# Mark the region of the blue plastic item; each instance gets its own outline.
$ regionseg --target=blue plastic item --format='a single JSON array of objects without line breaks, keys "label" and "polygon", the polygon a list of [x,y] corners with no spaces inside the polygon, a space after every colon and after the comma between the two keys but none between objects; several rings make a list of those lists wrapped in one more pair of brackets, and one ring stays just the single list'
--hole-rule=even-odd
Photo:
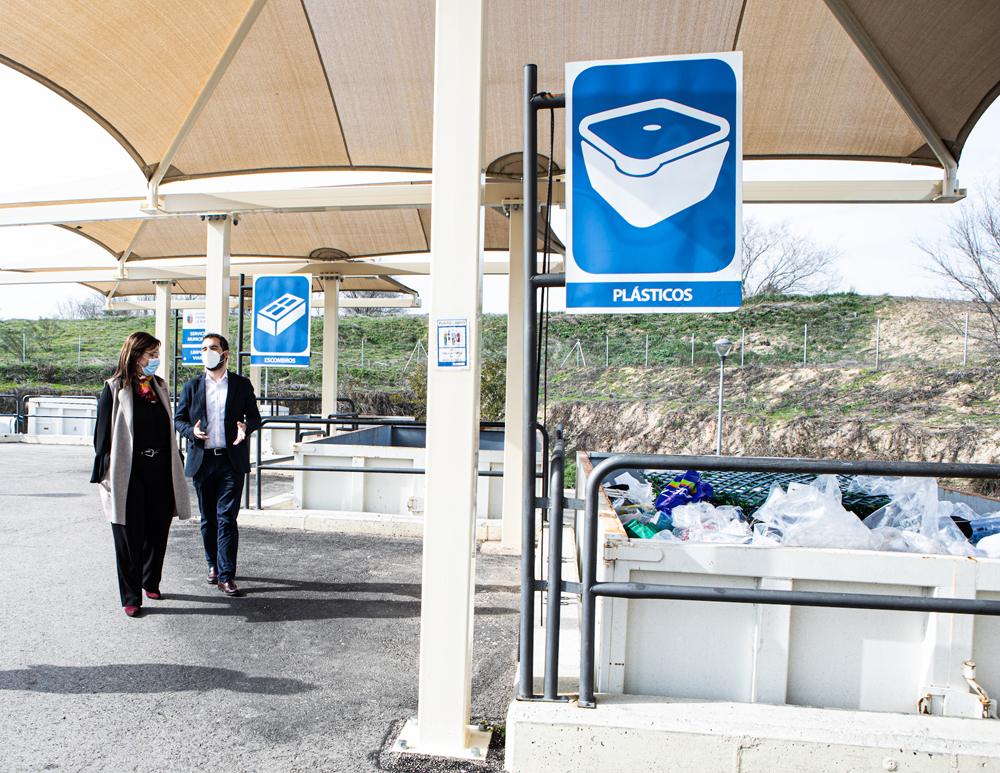
[{"label": "blue plastic item", "polygon": [[675,477],[658,496],[654,504],[657,509],[669,515],[674,508],[684,505],[708,500],[714,495],[711,485],[702,481],[699,473],[695,471],[688,471]]},{"label": "blue plastic item", "polygon": [[975,544],[985,537],[1000,533],[1000,513],[998,513],[987,517],[968,521],[972,531],[971,542]]}]

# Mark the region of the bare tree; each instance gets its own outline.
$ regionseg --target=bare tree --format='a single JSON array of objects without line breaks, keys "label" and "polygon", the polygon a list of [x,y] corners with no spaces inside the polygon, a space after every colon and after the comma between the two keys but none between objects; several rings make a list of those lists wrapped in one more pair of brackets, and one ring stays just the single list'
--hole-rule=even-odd
[{"label": "bare tree", "polygon": [[[343,309],[344,313],[349,315],[368,316],[387,316],[400,314],[401,310],[397,307],[386,307],[372,306],[370,307],[355,307]],[[342,295],[347,298],[370,299],[396,298],[401,296],[397,293],[383,291],[359,290],[342,291]]]},{"label": "bare tree", "polygon": [[970,321],[969,335],[986,343],[1000,354],[1000,176],[979,200],[968,200],[959,205],[957,212],[949,224],[947,237],[933,244],[916,239],[916,244],[930,259],[929,271],[943,278],[958,297],[971,301],[977,314],[975,319]]},{"label": "bare tree", "polygon": [[786,221],[768,226],[753,218],[747,218],[743,224],[742,249],[743,260],[742,271],[743,297],[749,297],[760,294],[811,293],[829,291],[840,281],[834,267],[841,254],[837,249],[817,244],[807,236],[793,232]]},{"label": "bare tree", "polygon": [[97,292],[88,290],[84,296],[71,297],[59,302],[56,308],[56,317],[62,319],[95,319],[104,316],[104,310],[105,300],[104,296]]}]

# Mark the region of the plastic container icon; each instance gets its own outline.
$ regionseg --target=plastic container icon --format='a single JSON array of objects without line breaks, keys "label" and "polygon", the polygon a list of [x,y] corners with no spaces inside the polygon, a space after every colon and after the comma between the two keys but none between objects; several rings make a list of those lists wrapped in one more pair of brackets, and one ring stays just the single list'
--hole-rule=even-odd
[{"label": "plastic container icon", "polygon": [[704,200],[714,189],[729,147],[730,124],[726,119],[667,99],[655,99],[596,113],[583,119],[579,126],[582,153],[589,178],[594,190],[631,225],[640,228],[650,227]]}]

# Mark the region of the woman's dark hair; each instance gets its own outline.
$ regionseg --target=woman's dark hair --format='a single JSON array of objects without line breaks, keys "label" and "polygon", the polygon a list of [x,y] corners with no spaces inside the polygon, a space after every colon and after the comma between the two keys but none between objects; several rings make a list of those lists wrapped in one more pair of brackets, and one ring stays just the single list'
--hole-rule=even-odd
[{"label": "woman's dark hair", "polygon": [[119,356],[118,365],[112,377],[118,381],[119,389],[123,388],[134,389],[138,383],[138,358],[147,350],[159,346],[161,342],[153,336],[145,332],[140,331],[130,334],[124,343]]}]

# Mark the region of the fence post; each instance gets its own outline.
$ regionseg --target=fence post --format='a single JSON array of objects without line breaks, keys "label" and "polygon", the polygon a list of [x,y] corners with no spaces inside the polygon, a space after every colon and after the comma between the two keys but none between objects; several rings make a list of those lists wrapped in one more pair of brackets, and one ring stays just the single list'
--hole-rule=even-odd
[{"label": "fence post", "polygon": [[646,333],[645,340],[645,367],[648,368],[648,341],[649,337]]},{"label": "fence post", "polygon": [[695,338],[694,333],[692,333],[691,340],[691,368],[694,364],[694,360]]},{"label": "fence post", "polygon": [[876,337],[876,347],[875,370],[877,371],[879,368],[880,346],[880,320],[877,320]]},{"label": "fence post", "polygon": [[361,346],[361,370],[365,369],[364,368],[364,347],[365,341],[364,337],[362,337]]},{"label": "fence post", "polygon": [[606,368],[609,367],[609,337],[606,333]]},{"label": "fence post", "polygon": [[964,345],[963,346],[963,367],[966,367],[967,363],[968,334],[969,324],[969,313],[966,311],[965,316]]},{"label": "fence post", "polygon": [[804,326],[804,340],[803,363],[803,367],[806,367],[807,361],[808,335],[808,326],[806,323]]},{"label": "fence post", "polygon": [[741,328],[741,368],[744,364],[745,342],[745,328]]}]

